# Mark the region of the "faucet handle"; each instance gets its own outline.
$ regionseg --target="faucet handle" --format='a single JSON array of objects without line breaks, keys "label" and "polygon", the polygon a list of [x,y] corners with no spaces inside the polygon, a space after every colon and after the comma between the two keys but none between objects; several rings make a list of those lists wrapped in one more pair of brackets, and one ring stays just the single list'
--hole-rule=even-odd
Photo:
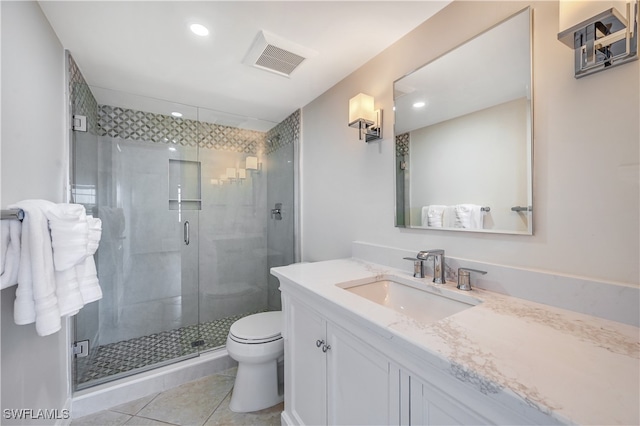
[{"label": "faucet handle", "polygon": [[414,263],[414,271],[413,276],[419,278],[423,278],[425,277],[424,272],[424,263],[423,259],[417,258],[405,257],[402,259],[413,261]]},{"label": "faucet handle", "polygon": [[462,268],[458,268],[458,280],[457,289],[468,291],[472,290],[470,276],[470,272],[476,272],[485,275],[488,272],[469,268],[464,268],[460,267]]}]

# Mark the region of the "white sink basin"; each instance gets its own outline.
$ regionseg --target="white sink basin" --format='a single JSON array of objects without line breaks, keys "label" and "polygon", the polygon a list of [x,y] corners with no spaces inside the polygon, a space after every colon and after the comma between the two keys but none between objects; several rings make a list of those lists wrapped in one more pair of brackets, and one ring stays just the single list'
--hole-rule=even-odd
[{"label": "white sink basin", "polygon": [[362,284],[355,282],[338,284],[338,286],[352,293],[412,318],[423,323],[431,323],[455,314],[472,307],[481,302],[470,297],[466,297],[444,289],[438,293],[413,287],[389,278]]}]

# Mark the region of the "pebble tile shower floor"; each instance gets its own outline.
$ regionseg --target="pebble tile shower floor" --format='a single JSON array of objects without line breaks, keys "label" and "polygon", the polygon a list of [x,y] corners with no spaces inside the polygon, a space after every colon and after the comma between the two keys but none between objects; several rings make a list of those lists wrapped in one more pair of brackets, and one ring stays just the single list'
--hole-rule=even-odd
[{"label": "pebble tile shower floor", "polygon": [[[88,357],[76,359],[77,381],[78,385],[87,384],[92,381],[100,381],[108,377],[170,360],[200,351],[224,346],[231,325],[237,320],[249,314],[245,314],[220,319],[198,325],[188,326],[172,330],[119,342],[99,346],[92,351]],[[201,340],[205,342],[201,345],[194,347],[192,343]]]}]

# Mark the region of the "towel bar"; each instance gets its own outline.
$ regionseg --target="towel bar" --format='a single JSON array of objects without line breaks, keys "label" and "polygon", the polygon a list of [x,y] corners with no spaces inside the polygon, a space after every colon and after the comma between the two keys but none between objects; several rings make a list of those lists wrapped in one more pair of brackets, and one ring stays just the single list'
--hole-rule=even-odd
[{"label": "towel bar", "polygon": [[24,217],[24,211],[21,209],[12,209],[8,210],[1,210],[1,220],[18,220],[22,221]]}]

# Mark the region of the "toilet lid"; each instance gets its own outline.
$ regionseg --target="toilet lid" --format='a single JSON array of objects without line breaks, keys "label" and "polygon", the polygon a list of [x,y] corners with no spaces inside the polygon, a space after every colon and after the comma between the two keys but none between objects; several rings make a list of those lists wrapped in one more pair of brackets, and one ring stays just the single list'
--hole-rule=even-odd
[{"label": "toilet lid", "polygon": [[281,311],[276,311],[272,312],[265,312],[251,315],[240,319],[232,324],[230,330],[230,334],[240,339],[249,340],[269,340],[280,336],[282,325],[282,315]]}]

